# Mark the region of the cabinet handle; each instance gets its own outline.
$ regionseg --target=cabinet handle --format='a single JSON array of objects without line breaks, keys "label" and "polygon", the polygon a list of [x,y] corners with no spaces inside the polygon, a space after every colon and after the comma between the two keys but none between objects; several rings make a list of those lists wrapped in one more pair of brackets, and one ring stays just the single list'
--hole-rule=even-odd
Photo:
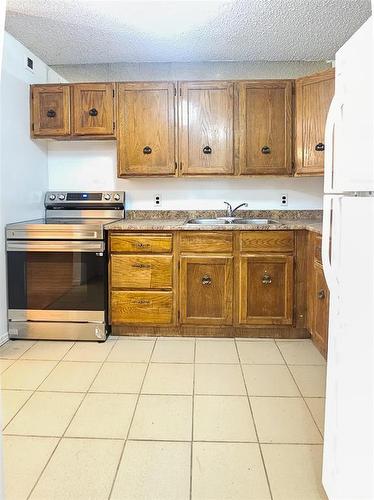
[{"label": "cabinet handle", "polygon": [[150,303],[150,301],[148,300],[139,300],[135,302],[136,304],[141,305],[149,305]]},{"label": "cabinet handle", "polygon": [[147,269],[151,267],[151,265],[150,264],[136,263],[131,266],[135,268],[139,268],[143,269],[147,268]]},{"label": "cabinet handle", "polygon": [[89,110],[89,115],[92,116],[97,116],[98,114],[98,112],[96,108],[93,108]]},{"label": "cabinet handle", "polygon": [[152,153],[152,148],[148,146],[145,146],[143,149],[143,154],[146,154],[147,155]]},{"label": "cabinet handle", "polygon": [[137,244],[136,242],[136,247],[139,248],[146,248],[150,247],[150,244],[148,243],[144,243],[138,242]]},{"label": "cabinet handle", "polygon": [[51,118],[56,117],[56,111],[52,109],[49,109],[47,112],[47,117]]},{"label": "cabinet handle", "polygon": [[271,148],[268,146],[263,146],[261,150],[261,153],[267,155],[265,154],[270,154],[271,152]]},{"label": "cabinet handle", "polygon": [[265,273],[262,279],[262,283],[265,285],[268,285],[272,283],[272,279],[271,276]]},{"label": "cabinet handle", "polygon": [[315,149],[317,151],[323,152],[325,150],[325,146],[324,144],[320,142],[321,143],[316,144]]},{"label": "cabinet handle", "polygon": [[322,288],[317,294],[318,299],[322,299],[321,300],[325,298],[325,292]]},{"label": "cabinet handle", "polygon": [[204,286],[208,286],[212,284],[212,280],[210,276],[206,275],[204,275],[201,280],[201,281]]},{"label": "cabinet handle", "polygon": [[211,154],[212,152],[212,148],[209,146],[205,146],[203,149],[203,153],[206,154]]}]

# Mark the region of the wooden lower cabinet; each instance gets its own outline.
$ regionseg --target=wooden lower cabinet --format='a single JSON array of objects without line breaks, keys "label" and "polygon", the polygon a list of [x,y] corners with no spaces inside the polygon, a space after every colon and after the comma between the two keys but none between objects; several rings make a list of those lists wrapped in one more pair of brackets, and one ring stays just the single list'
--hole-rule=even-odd
[{"label": "wooden lower cabinet", "polygon": [[182,324],[217,325],[232,325],[233,276],[233,257],[219,256],[208,256],[182,256],[180,262],[180,320]]},{"label": "wooden lower cabinet", "polygon": [[111,316],[113,325],[124,324],[168,324],[172,323],[173,311],[173,294],[171,291],[167,292],[163,291],[111,291]]},{"label": "wooden lower cabinet", "polygon": [[293,319],[293,275],[294,257],[291,255],[242,255],[240,259],[239,320],[241,324],[270,325],[292,325]]}]

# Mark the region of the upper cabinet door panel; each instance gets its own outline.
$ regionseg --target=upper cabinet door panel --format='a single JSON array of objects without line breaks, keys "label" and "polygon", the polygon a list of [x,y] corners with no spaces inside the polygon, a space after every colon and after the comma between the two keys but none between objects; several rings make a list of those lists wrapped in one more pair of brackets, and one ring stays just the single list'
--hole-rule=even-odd
[{"label": "upper cabinet door panel", "polygon": [[296,175],[323,175],[324,167],[324,145],[325,125],[328,112],[334,92],[334,82],[335,70],[327,70],[325,72],[296,80],[296,136],[295,140],[296,154]]},{"label": "upper cabinet door panel", "polygon": [[292,170],[292,81],[288,80],[276,80],[268,81],[257,81],[239,82],[238,87],[239,115],[239,166],[240,174],[267,174],[290,175]]},{"label": "upper cabinet door panel", "polygon": [[181,174],[188,175],[233,174],[234,168],[233,129],[234,125],[233,82],[184,82],[180,84],[180,148]]},{"label": "upper cabinet door panel", "polygon": [[114,83],[103,83],[93,84],[88,83],[86,84],[76,84],[72,86],[73,94],[73,133],[76,135],[114,135]]},{"label": "upper cabinet door panel", "polygon": [[117,132],[118,146],[118,160],[119,176],[136,176],[175,175],[175,88],[173,83],[165,82],[158,83],[119,83],[118,88],[118,128]]},{"label": "upper cabinet door panel", "polygon": [[31,103],[31,112],[32,136],[63,136],[70,135],[70,85],[34,85],[31,89],[32,102]]}]

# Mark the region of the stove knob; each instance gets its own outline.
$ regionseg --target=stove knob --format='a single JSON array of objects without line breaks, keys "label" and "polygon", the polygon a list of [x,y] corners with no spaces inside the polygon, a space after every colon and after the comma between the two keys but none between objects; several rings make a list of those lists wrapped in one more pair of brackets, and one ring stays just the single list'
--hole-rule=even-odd
[{"label": "stove knob", "polygon": [[114,197],[114,198],[116,201],[120,200],[120,195],[119,194],[115,194]]},{"label": "stove knob", "polygon": [[110,194],[105,194],[104,197],[105,200],[110,200],[111,196]]},{"label": "stove knob", "polygon": [[60,194],[58,197],[58,199],[62,201],[63,200],[65,199],[65,195],[64,194]]},{"label": "stove knob", "polygon": [[53,194],[52,193],[49,197],[49,199],[53,201],[54,200],[56,199],[56,196]]}]

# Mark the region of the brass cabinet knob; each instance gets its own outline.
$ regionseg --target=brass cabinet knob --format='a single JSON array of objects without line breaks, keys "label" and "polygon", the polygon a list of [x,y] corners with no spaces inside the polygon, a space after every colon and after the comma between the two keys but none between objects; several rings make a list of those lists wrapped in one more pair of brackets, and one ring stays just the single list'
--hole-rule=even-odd
[{"label": "brass cabinet knob", "polygon": [[263,146],[261,150],[261,153],[264,154],[270,154],[271,152],[271,148],[268,146]]},{"label": "brass cabinet knob", "polygon": [[268,285],[272,283],[272,279],[271,276],[266,273],[265,273],[262,279],[262,283],[265,285]]},{"label": "brass cabinet knob", "polygon": [[97,116],[98,114],[98,112],[96,108],[93,108],[89,110],[89,115],[92,116]]},{"label": "brass cabinet knob", "polygon": [[149,264],[139,263],[135,263],[131,266],[135,268],[146,269],[147,267],[147,269],[151,267],[151,265]]},{"label": "brass cabinet knob", "polygon": [[56,111],[52,109],[49,109],[47,112],[47,117],[51,118],[56,117]]},{"label": "brass cabinet knob", "polygon": [[325,145],[321,142],[317,144],[316,143],[315,149],[316,151],[323,152],[325,149]]},{"label": "brass cabinet knob", "polygon": [[203,153],[206,154],[211,154],[212,152],[212,148],[209,146],[205,146],[203,149]]},{"label": "brass cabinet knob", "polygon": [[208,286],[212,284],[212,280],[210,276],[206,275],[204,275],[201,280],[202,284],[206,286]]},{"label": "brass cabinet knob", "polygon": [[147,155],[152,153],[152,148],[148,146],[145,146],[143,149],[143,154]]},{"label": "brass cabinet knob", "polygon": [[325,291],[322,289],[318,291],[317,295],[318,299],[322,299],[321,300],[325,298]]}]

